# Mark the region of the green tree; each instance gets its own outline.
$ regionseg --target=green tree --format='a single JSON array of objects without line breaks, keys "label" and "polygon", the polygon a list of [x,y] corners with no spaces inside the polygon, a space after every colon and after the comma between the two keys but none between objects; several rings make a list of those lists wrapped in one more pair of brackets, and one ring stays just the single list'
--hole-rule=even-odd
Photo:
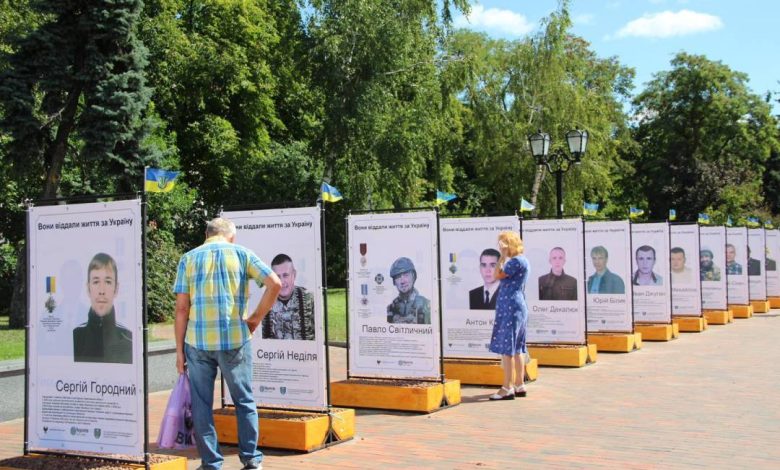
[{"label": "green tree", "polygon": [[747,75],[734,71],[719,61],[712,61],[703,56],[680,53],[671,62],[672,70],[658,73],[634,101],[638,123],[633,133],[641,151],[629,157],[636,171],[631,183],[636,199],[646,196],[651,218],[665,218],[669,208],[676,208],[680,220],[695,220],[697,213],[712,209],[734,214],[755,212],[765,205],[761,189],[764,166],[773,148],[777,149],[777,126],[767,103],[747,88]]},{"label": "green tree", "polygon": [[[15,198],[51,198],[72,193],[69,186],[63,192],[63,182],[70,181],[77,190],[126,191],[138,187],[142,166],[156,158],[153,149],[142,144],[147,129],[144,114],[151,94],[144,79],[145,49],[135,35],[142,4],[141,0],[69,0],[34,2],[34,16],[43,20],[37,28],[7,41],[6,55],[0,61],[6,65],[0,73],[0,126],[7,135],[4,141],[4,171],[1,176],[16,182]],[[19,265],[12,309],[11,326],[21,326],[24,318],[23,266]],[[22,236],[21,225],[2,228],[3,236],[18,242]],[[18,28],[18,33],[25,33],[27,28]]]}]

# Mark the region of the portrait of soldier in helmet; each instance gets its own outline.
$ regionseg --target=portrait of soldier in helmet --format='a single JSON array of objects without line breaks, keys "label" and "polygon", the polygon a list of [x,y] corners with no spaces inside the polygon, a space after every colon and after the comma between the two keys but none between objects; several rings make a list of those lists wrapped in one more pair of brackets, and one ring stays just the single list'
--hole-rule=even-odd
[{"label": "portrait of soldier in helmet", "polygon": [[400,257],[394,261],[390,269],[390,275],[394,285],[398,290],[398,295],[387,308],[387,323],[403,323],[430,324],[430,300],[418,293],[414,286],[417,278],[417,273],[412,261],[406,257]]}]

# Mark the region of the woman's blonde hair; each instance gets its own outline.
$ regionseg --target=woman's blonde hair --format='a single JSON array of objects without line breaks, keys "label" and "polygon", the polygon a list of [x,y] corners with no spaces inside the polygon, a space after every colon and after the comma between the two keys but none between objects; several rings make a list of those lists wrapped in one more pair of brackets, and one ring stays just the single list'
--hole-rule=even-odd
[{"label": "woman's blonde hair", "polygon": [[502,231],[498,237],[498,244],[501,254],[498,264],[496,278],[501,279],[507,277],[503,271],[503,267],[508,259],[523,253],[524,247],[522,240],[517,232],[509,231]]}]

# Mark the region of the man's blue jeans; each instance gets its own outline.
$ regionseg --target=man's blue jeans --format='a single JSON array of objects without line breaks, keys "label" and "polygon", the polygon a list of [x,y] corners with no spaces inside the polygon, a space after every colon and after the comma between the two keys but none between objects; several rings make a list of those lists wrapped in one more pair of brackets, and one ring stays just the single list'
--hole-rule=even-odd
[{"label": "man's blue jeans", "polygon": [[241,348],[223,351],[204,351],[185,343],[185,354],[191,387],[192,401],[192,414],[196,444],[202,460],[202,468],[210,470],[221,469],[224,459],[219,449],[212,411],[213,406],[214,385],[218,366],[221,371],[234,402],[238,429],[239,457],[243,465],[251,462],[260,463],[264,455],[257,449],[258,431],[258,415],[251,387],[252,371],[251,342],[247,341]]}]

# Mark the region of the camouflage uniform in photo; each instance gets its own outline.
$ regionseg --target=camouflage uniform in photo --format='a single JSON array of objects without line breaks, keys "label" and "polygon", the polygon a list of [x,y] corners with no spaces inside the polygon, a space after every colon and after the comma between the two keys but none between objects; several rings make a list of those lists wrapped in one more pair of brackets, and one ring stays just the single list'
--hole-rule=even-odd
[{"label": "camouflage uniform in photo", "polygon": [[[421,295],[414,287],[407,293],[399,293],[387,308],[387,319],[388,323],[401,323],[430,324],[430,300]],[[414,272],[416,282],[416,271],[412,262],[409,258],[401,257],[395,261],[391,267],[390,275],[393,280],[398,276],[407,272]]]},{"label": "camouflage uniform in photo", "polygon": [[262,339],[281,339],[314,340],[314,332],[313,295],[303,287],[295,286],[289,299],[285,302],[281,298],[276,301],[262,323]]}]

